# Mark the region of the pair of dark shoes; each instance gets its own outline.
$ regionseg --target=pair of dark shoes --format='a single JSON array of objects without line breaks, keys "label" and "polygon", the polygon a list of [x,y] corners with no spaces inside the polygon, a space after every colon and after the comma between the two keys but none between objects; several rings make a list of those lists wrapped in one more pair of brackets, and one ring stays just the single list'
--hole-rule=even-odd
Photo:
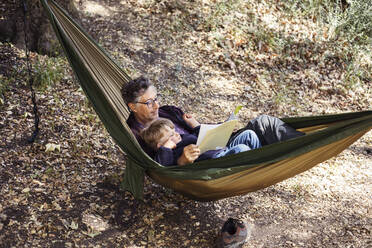
[{"label": "pair of dark shoes", "polygon": [[217,247],[220,248],[237,248],[242,247],[249,237],[251,232],[251,226],[250,226],[244,221],[231,218],[229,218],[224,224],[217,240]]}]

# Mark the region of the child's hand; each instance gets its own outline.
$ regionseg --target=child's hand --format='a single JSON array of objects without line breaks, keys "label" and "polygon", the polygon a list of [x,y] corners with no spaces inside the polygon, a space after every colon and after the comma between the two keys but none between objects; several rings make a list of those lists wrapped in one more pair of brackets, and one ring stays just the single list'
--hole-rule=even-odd
[{"label": "child's hand", "polygon": [[171,149],[173,149],[177,146],[176,145],[171,139],[168,139],[167,142],[164,143],[163,147]]},{"label": "child's hand", "polygon": [[187,124],[193,128],[194,128],[200,125],[200,124],[192,115],[188,114],[184,114],[183,117],[183,118]]},{"label": "child's hand", "polygon": [[184,165],[189,163],[193,163],[199,156],[200,155],[200,151],[199,147],[194,144],[187,145],[184,149],[182,154],[178,160],[178,164],[180,165]]}]

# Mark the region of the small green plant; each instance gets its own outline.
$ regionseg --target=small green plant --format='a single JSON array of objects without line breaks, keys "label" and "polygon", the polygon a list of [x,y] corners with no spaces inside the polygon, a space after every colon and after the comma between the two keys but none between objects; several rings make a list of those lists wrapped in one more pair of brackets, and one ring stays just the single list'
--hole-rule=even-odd
[{"label": "small green plant", "polygon": [[180,18],[177,16],[175,16],[172,21],[172,30],[175,32],[180,32],[186,29],[187,26],[185,22],[182,18]]},{"label": "small green plant", "polygon": [[55,171],[54,170],[52,167],[48,167],[44,172],[45,175],[49,176],[53,174],[54,174]]},{"label": "small green plant", "polygon": [[34,70],[34,84],[37,88],[38,90],[42,91],[51,86],[56,82],[60,81],[64,76],[65,72],[65,67],[66,63],[65,59],[64,59],[60,57],[52,57],[50,58],[46,57],[45,59],[39,60],[35,63],[33,68]]},{"label": "small green plant", "polygon": [[12,78],[7,78],[2,75],[0,75],[0,105],[1,107],[4,103],[4,97],[5,93],[8,89],[9,84],[12,82]]},{"label": "small green plant", "polygon": [[270,48],[274,50],[275,50],[281,45],[279,45],[281,41],[276,37],[275,33],[269,30],[270,29],[258,28],[255,32],[253,37],[251,38],[254,40],[255,44],[255,48],[258,50],[262,50],[264,48],[262,47]]},{"label": "small green plant", "polygon": [[303,1],[290,1],[286,3],[287,11],[290,15],[294,16],[299,14],[317,21],[321,32],[327,30],[324,36],[327,40],[328,45],[327,52],[340,59],[346,66],[344,81],[343,86],[345,90],[352,90],[359,86],[370,82],[372,78],[372,21],[372,5],[370,0],[349,0],[345,1],[337,0],[305,0]]},{"label": "small green plant", "polygon": [[282,88],[277,92],[276,93],[276,94],[273,99],[274,99],[275,104],[278,105],[286,103],[287,99],[287,94],[288,92],[286,88]]},{"label": "small green plant", "polygon": [[302,190],[302,186],[299,184],[294,184],[292,187],[293,191],[297,193],[298,193]]},{"label": "small green plant", "polygon": [[344,87],[348,90],[352,90],[360,86],[364,83],[368,83],[368,78],[371,78],[371,74],[369,73],[365,70],[359,67],[359,65],[354,62],[353,62],[351,63],[350,63],[346,70],[345,80],[344,83]]},{"label": "small green plant", "polygon": [[233,1],[227,0],[223,1],[220,1],[216,3],[214,8],[207,18],[204,21],[204,28],[208,31],[214,31],[220,26],[224,24],[224,23],[227,19],[231,19],[229,14],[232,10],[237,9],[238,9],[238,6],[237,6],[240,2],[236,0]]},{"label": "small green plant", "polygon": [[350,42],[352,42],[357,45],[358,44],[370,45],[372,37],[372,5],[370,0],[350,0],[346,1],[336,0],[307,0],[303,1],[291,1],[286,4],[287,10],[294,16],[300,14],[317,20],[321,27],[328,26],[329,30],[329,37],[335,39],[345,38]]},{"label": "small green plant", "polygon": [[354,42],[360,44],[371,45],[372,39],[372,6],[371,1],[367,0],[348,0],[349,5],[342,13],[340,9],[338,15],[340,16],[338,24],[335,28],[336,35],[344,35],[349,42]]},{"label": "small green plant", "polygon": [[[18,73],[17,68],[19,71],[23,71],[23,69],[18,68],[15,66],[14,65],[11,69],[10,67],[6,74],[0,74],[0,106],[2,106],[4,104],[5,100],[5,93],[9,90],[9,86],[16,83],[20,78],[24,78],[25,77],[24,73]],[[1,46],[1,42],[0,44]]]},{"label": "small green plant", "polygon": [[86,121],[87,119],[88,123],[99,123],[99,119],[96,114],[94,114],[88,113],[86,116]]}]

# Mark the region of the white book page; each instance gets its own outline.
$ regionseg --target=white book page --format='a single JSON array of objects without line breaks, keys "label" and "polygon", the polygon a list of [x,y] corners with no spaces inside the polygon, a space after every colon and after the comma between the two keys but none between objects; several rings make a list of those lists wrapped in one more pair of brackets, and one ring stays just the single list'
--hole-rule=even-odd
[{"label": "white book page", "polygon": [[221,124],[201,124],[201,125],[197,141],[196,145],[198,145],[199,146],[201,142],[204,138],[206,134],[209,130],[213,129],[220,125]]},{"label": "white book page", "polygon": [[219,149],[225,147],[235,127],[238,122],[238,120],[231,120],[221,124],[213,125],[209,125],[203,124],[201,125],[197,143],[201,152],[202,153],[206,152],[204,151]]}]

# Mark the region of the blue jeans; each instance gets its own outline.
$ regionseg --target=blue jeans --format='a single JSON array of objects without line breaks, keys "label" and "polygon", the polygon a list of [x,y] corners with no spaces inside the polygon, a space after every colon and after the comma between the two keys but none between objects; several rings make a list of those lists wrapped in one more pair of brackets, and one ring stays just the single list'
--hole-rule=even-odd
[{"label": "blue jeans", "polygon": [[253,149],[260,148],[261,144],[259,139],[255,132],[251,130],[245,130],[232,140],[229,144],[226,149],[224,149],[220,152],[215,155],[214,158],[218,158],[224,156],[238,153],[246,151]]}]

